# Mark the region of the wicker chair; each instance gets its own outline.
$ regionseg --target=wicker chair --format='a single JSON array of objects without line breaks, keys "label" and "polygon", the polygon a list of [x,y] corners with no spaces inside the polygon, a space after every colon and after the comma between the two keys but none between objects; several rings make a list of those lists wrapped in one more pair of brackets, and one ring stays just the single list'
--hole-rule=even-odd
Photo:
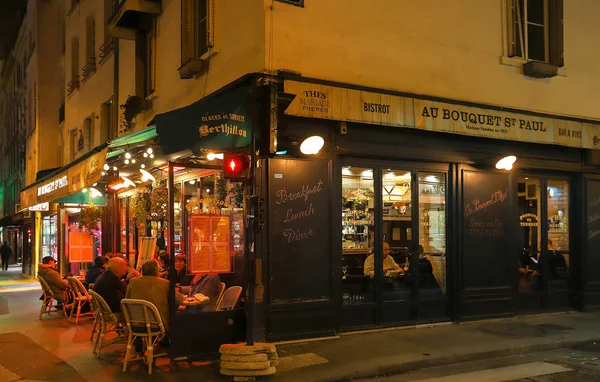
[{"label": "wicker chair", "polygon": [[[71,320],[76,309],[75,323],[77,324],[79,320],[79,317],[83,316],[94,315],[95,313],[92,308],[91,301],[92,301],[92,297],[84,286],[79,279],[72,277],[67,278],[74,298],[69,317],[69,321]],[[90,309],[90,311],[85,313],[81,313],[81,308],[87,305]]]},{"label": "wicker chair", "polygon": [[221,283],[221,290],[216,302],[215,307],[217,307],[222,299],[224,295],[224,293],[226,289],[226,284],[222,282]]},{"label": "wicker chair", "polygon": [[[118,318],[111,310],[104,298],[94,291],[89,291],[96,311],[96,315],[97,329],[93,330],[92,335],[92,339],[95,331],[97,332],[96,340],[94,346],[93,352],[98,358],[102,348],[123,339],[126,334],[126,329],[121,324]],[[118,335],[117,339],[110,342],[104,342],[105,336],[110,332],[114,332]]]},{"label": "wicker chair", "polygon": [[242,286],[234,286],[227,289],[224,293],[222,297],[216,307],[216,311],[227,310],[231,310],[235,308],[240,298],[242,290]]},{"label": "wicker chair", "polygon": [[56,309],[58,308],[53,309],[55,300],[57,301],[52,290],[44,279],[39,275],[37,278],[41,286],[43,294],[43,300],[40,312],[39,319],[42,320],[43,314],[49,314],[53,312],[62,312],[66,318],[67,317],[65,304],[63,302],[62,310]]},{"label": "wicker chair", "polygon": [[[130,361],[141,360],[145,359],[148,366],[148,373],[152,374],[152,366],[155,358],[160,356],[167,355],[167,352],[154,354],[154,348],[166,334],[164,326],[158,310],[155,305],[147,301],[138,299],[123,299],[121,302],[122,311],[124,315],[128,331],[128,335],[127,348],[123,368],[124,373],[127,369],[127,363]],[[130,359],[131,350],[134,345],[134,340],[138,337],[142,339],[147,353],[145,356]]]}]

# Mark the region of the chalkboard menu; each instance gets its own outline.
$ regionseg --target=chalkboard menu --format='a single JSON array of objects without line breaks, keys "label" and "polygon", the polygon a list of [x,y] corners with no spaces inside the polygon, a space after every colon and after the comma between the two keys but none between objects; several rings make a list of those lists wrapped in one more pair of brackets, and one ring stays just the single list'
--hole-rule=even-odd
[{"label": "chalkboard menu", "polygon": [[330,224],[330,162],[320,160],[272,159],[269,165],[269,232],[270,244],[269,259],[270,281],[270,301],[275,302],[327,298],[331,297],[330,280],[331,267],[330,250],[331,241]]},{"label": "chalkboard menu", "polygon": [[508,233],[510,214],[508,190],[509,179],[507,174],[463,171],[463,200],[461,213],[463,221],[463,259],[465,287],[484,287],[505,285],[510,281],[511,271],[517,271],[511,268],[511,259],[516,258],[509,253],[511,238]]},{"label": "chalkboard menu", "polygon": [[588,269],[588,280],[598,281],[598,278],[596,270],[600,268],[600,180],[587,179],[587,206],[586,210],[587,214],[587,226],[586,230],[587,246],[587,260],[586,269]]}]

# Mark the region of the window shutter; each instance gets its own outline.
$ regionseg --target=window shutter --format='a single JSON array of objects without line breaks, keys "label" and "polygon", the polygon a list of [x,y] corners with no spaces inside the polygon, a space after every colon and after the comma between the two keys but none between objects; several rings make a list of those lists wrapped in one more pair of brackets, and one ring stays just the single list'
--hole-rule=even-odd
[{"label": "window shutter", "polygon": [[154,17],[152,30],[150,38],[150,47],[151,49],[149,66],[150,64],[150,88],[147,94],[151,94],[155,91],[156,85],[156,73],[157,43],[157,29],[158,25],[156,17],[155,19]]},{"label": "window shutter", "polygon": [[182,0],[181,3],[181,65],[183,66],[193,58],[194,34],[194,9],[193,4],[194,0]]},{"label": "window shutter", "polygon": [[563,0],[549,0],[549,31],[550,63],[559,67],[564,67],[564,51],[563,10]]},{"label": "window shutter", "polygon": [[513,57],[517,55],[516,50],[516,40],[517,36],[515,28],[516,18],[516,7],[515,0],[507,0],[507,27],[507,31],[508,57]]}]

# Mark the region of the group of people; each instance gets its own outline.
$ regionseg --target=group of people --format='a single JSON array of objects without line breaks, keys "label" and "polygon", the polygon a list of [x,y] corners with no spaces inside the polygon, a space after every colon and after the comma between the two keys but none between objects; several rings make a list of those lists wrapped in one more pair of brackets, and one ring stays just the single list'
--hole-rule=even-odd
[{"label": "group of people", "polygon": [[[86,273],[85,284],[91,288],[106,301],[111,310],[120,321],[124,321],[121,309],[121,300],[127,298],[144,300],[152,303],[157,307],[165,328],[168,332],[169,324],[169,305],[168,300],[170,284],[167,278],[170,260],[165,251],[156,258],[146,261],[141,267],[141,274],[129,265],[125,257],[121,254],[111,254],[96,257],[94,264]],[[209,298],[209,303],[193,308],[204,312],[209,311],[214,311],[221,292],[221,282],[218,274],[199,274],[193,277],[187,273],[187,257],[183,254],[176,254],[175,259],[176,283],[175,302],[178,307],[183,304],[184,294],[193,295],[199,292]],[[68,274],[63,278],[55,268],[56,263],[53,257],[49,256],[43,258],[37,274],[44,279],[52,290],[60,305],[67,302]],[[136,351],[141,352],[142,343],[136,343]]]}]

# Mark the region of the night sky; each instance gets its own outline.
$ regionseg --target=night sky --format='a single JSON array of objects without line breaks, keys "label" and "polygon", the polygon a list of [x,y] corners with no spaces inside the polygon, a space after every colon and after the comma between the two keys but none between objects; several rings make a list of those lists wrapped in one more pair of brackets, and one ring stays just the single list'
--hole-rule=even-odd
[{"label": "night sky", "polygon": [[26,0],[0,0],[0,59],[5,59],[10,52],[11,47],[17,35],[22,18],[26,8]]}]

